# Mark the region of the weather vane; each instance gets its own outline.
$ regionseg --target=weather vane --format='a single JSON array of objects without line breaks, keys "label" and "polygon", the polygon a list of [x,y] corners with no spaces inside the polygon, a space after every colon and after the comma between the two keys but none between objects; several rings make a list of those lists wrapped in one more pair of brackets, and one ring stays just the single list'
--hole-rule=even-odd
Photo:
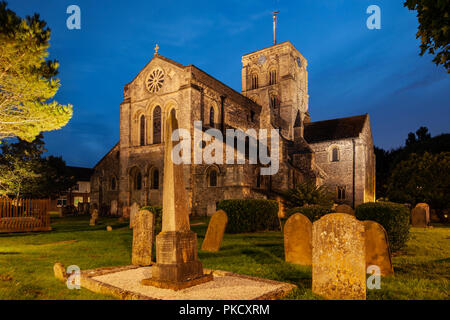
[{"label": "weather vane", "polygon": [[276,35],[277,19],[277,14],[281,11],[274,11],[273,14],[273,44],[275,45],[277,41],[276,39]]}]

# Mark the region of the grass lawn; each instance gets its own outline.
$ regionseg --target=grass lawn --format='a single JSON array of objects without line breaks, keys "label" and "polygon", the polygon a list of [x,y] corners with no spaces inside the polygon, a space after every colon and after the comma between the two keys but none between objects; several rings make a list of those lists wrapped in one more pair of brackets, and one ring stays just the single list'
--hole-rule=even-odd
[{"label": "grass lawn", "polygon": [[[14,234],[0,234],[0,299],[114,299],[111,297],[93,293],[87,290],[68,290],[64,283],[56,280],[53,275],[53,264],[59,261],[67,267],[71,265],[78,265],[82,270],[110,266],[128,265],[131,261],[132,232],[127,225],[114,219],[101,218],[99,226],[89,227],[89,216],[78,217],[62,218],[52,217],[52,231],[44,233]],[[437,225],[432,229],[411,228],[411,237],[405,250],[393,258],[395,273],[394,277],[382,278],[380,290],[368,290],[367,299],[449,299],[450,287],[450,230],[448,226]],[[241,273],[296,284],[299,288],[289,295],[286,299],[319,299],[311,292],[311,268],[284,263],[283,237],[279,231],[251,234],[225,235],[221,251],[217,253],[199,251],[199,257],[205,267]],[[191,227],[198,235],[199,248],[206,231],[206,225]],[[112,225],[113,231],[107,233],[105,225]]]}]

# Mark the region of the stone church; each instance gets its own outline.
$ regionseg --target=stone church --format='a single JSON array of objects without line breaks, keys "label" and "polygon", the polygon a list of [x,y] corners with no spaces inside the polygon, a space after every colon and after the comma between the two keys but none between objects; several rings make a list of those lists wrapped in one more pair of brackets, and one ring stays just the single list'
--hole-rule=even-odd
[{"label": "stone church", "polygon": [[164,144],[164,123],[170,112],[174,112],[181,128],[188,129],[193,137],[194,121],[202,121],[204,129],[215,128],[224,133],[226,129],[268,129],[279,129],[280,134],[279,153],[279,171],[273,175],[260,175],[261,164],[250,164],[247,157],[245,164],[196,164],[184,165],[185,180],[179,182],[184,184],[189,196],[189,207],[193,215],[214,214],[218,202],[225,199],[252,198],[274,198],[285,190],[307,181],[326,186],[335,196],[336,203],[345,203],[353,207],[363,203],[375,200],[375,158],[370,123],[368,114],[324,121],[312,122],[309,111],[307,60],[290,42],[286,41],[242,56],[242,92],[238,92],[193,65],[183,65],[159,54],[157,45],[152,59],[133,80],[124,86],[124,98],[120,106],[120,141],[96,164],[91,181],[91,204],[96,204],[103,212],[128,216],[141,205],[161,205]]}]

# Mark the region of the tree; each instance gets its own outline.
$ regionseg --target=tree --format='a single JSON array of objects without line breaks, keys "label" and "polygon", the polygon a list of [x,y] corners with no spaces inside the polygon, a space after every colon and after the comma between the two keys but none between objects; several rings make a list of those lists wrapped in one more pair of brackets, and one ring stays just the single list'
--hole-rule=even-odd
[{"label": "tree", "polygon": [[386,151],[380,148],[375,147],[376,163],[376,194],[377,198],[383,198],[387,197],[387,188],[390,176],[392,175],[392,172],[398,163],[408,160],[412,153],[413,154],[422,155],[427,152],[433,154],[438,154],[444,152],[450,152],[450,134],[443,134],[432,137],[427,128],[422,126],[415,133],[411,132],[409,133],[404,146],[392,150]]},{"label": "tree", "polygon": [[297,207],[301,207],[305,205],[320,205],[326,207],[331,207],[333,203],[333,195],[327,190],[325,186],[316,186],[314,183],[306,182],[301,184],[294,188],[288,190],[284,192],[283,196],[286,207],[290,209]]},{"label": "tree", "polygon": [[73,110],[71,105],[61,105],[54,101],[50,101],[59,89],[60,83],[56,76],[59,65],[56,60],[47,60],[50,36],[50,30],[37,14],[22,19],[14,12],[6,8],[7,2],[0,2],[0,134],[0,141],[7,137],[17,137],[23,140],[31,142],[40,132],[58,129],[66,125],[72,116]]},{"label": "tree", "polygon": [[12,195],[17,198],[24,194],[29,196],[42,198],[56,195],[60,192],[66,190],[75,184],[73,175],[67,167],[61,157],[48,156],[42,159],[42,154],[47,151],[44,146],[43,135],[40,133],[34,141],[28,142],[20,139],[14,143],[6,143],[1,146],[2,153],[0,157],[0,194],[4,196]]},{"label": "tree", "polygon": [[450,199],[447,194],[450,194],[450,152],[444,152],[437,154],[431,154],[427,152],[421,155],[411,154],[408,160],[399,162],[395,167],[389,180],[387,192],[390,200],[403,203],[411,203],[413,206],[420,202],[426,202],[432,207],[438,209],[445,209],[450,208]]},{"label": "tree", "polygon": [[431,54],[435,54],[433,61],[436,65],[442,64],[450,74],[450,55],[449,51],[450,47],[450,32],[449,28],[450,22],[450,1],[446,0],[406,0],[404,6],[411,10],[416,10],[419,24],[418,30],[416,37],[421,39],[420,54],[422,56],[427,52]]},{"label": "tree", "polygon": [[17,199],[24,193],[28,193],[33,189],[33,184],[40,176],[35,170],[32,162],[22,160],[22,159],[9,155],[5,155],[1,164],[0,165],[0,195],[5,196],[14,195]]},{"label": "tree", "polygon": [[18,199],[22,193],[31,193],[34,189],[39,177],[40,177],[41,157],[42,153],[46,151],[44,147],[43,137],[41,133],[32,143],[19,139],[18,142],[9,144],[2,144],[1,148],[2,152],[0,160],[0,194],[4,196],[13,195]]},{"label": "tree", "polygon": [[72,187],[76,184],[76,180],[69,168],[67,167],[65,162],[61,157],[49,156],[42,160],[40,171],[41,174],[38,180],[37,188],[33,191],[33,195],[37,197],[50,197],[58,195],[61,191],[65,191]]}]

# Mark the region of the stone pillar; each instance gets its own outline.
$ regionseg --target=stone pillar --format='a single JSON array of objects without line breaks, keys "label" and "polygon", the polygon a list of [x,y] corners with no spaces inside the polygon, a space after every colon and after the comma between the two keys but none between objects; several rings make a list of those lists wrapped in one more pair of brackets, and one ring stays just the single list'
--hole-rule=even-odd
[{"label": "stone pillar", "polygon": [[157,263],[152,268],[152,278],[142,280],[142,285],[149,285],[167,289],[178,290],[206,282],[212,280],[212,274],[208,275],[204,275],[202,265],[197,256],[197,235],[190,230],[189,217],[189,213],[187,205],[187,195],[184,183],[183,164],[174,164],[172,160],[172,151],[174,147],[178,142],[173,142],[171,138],[174,130],[178,129],[178,121],[171,112],[166,121],[164,140],[165,145],[164,152],[163,202],[162,232],[156,237],[156,259]]}]

